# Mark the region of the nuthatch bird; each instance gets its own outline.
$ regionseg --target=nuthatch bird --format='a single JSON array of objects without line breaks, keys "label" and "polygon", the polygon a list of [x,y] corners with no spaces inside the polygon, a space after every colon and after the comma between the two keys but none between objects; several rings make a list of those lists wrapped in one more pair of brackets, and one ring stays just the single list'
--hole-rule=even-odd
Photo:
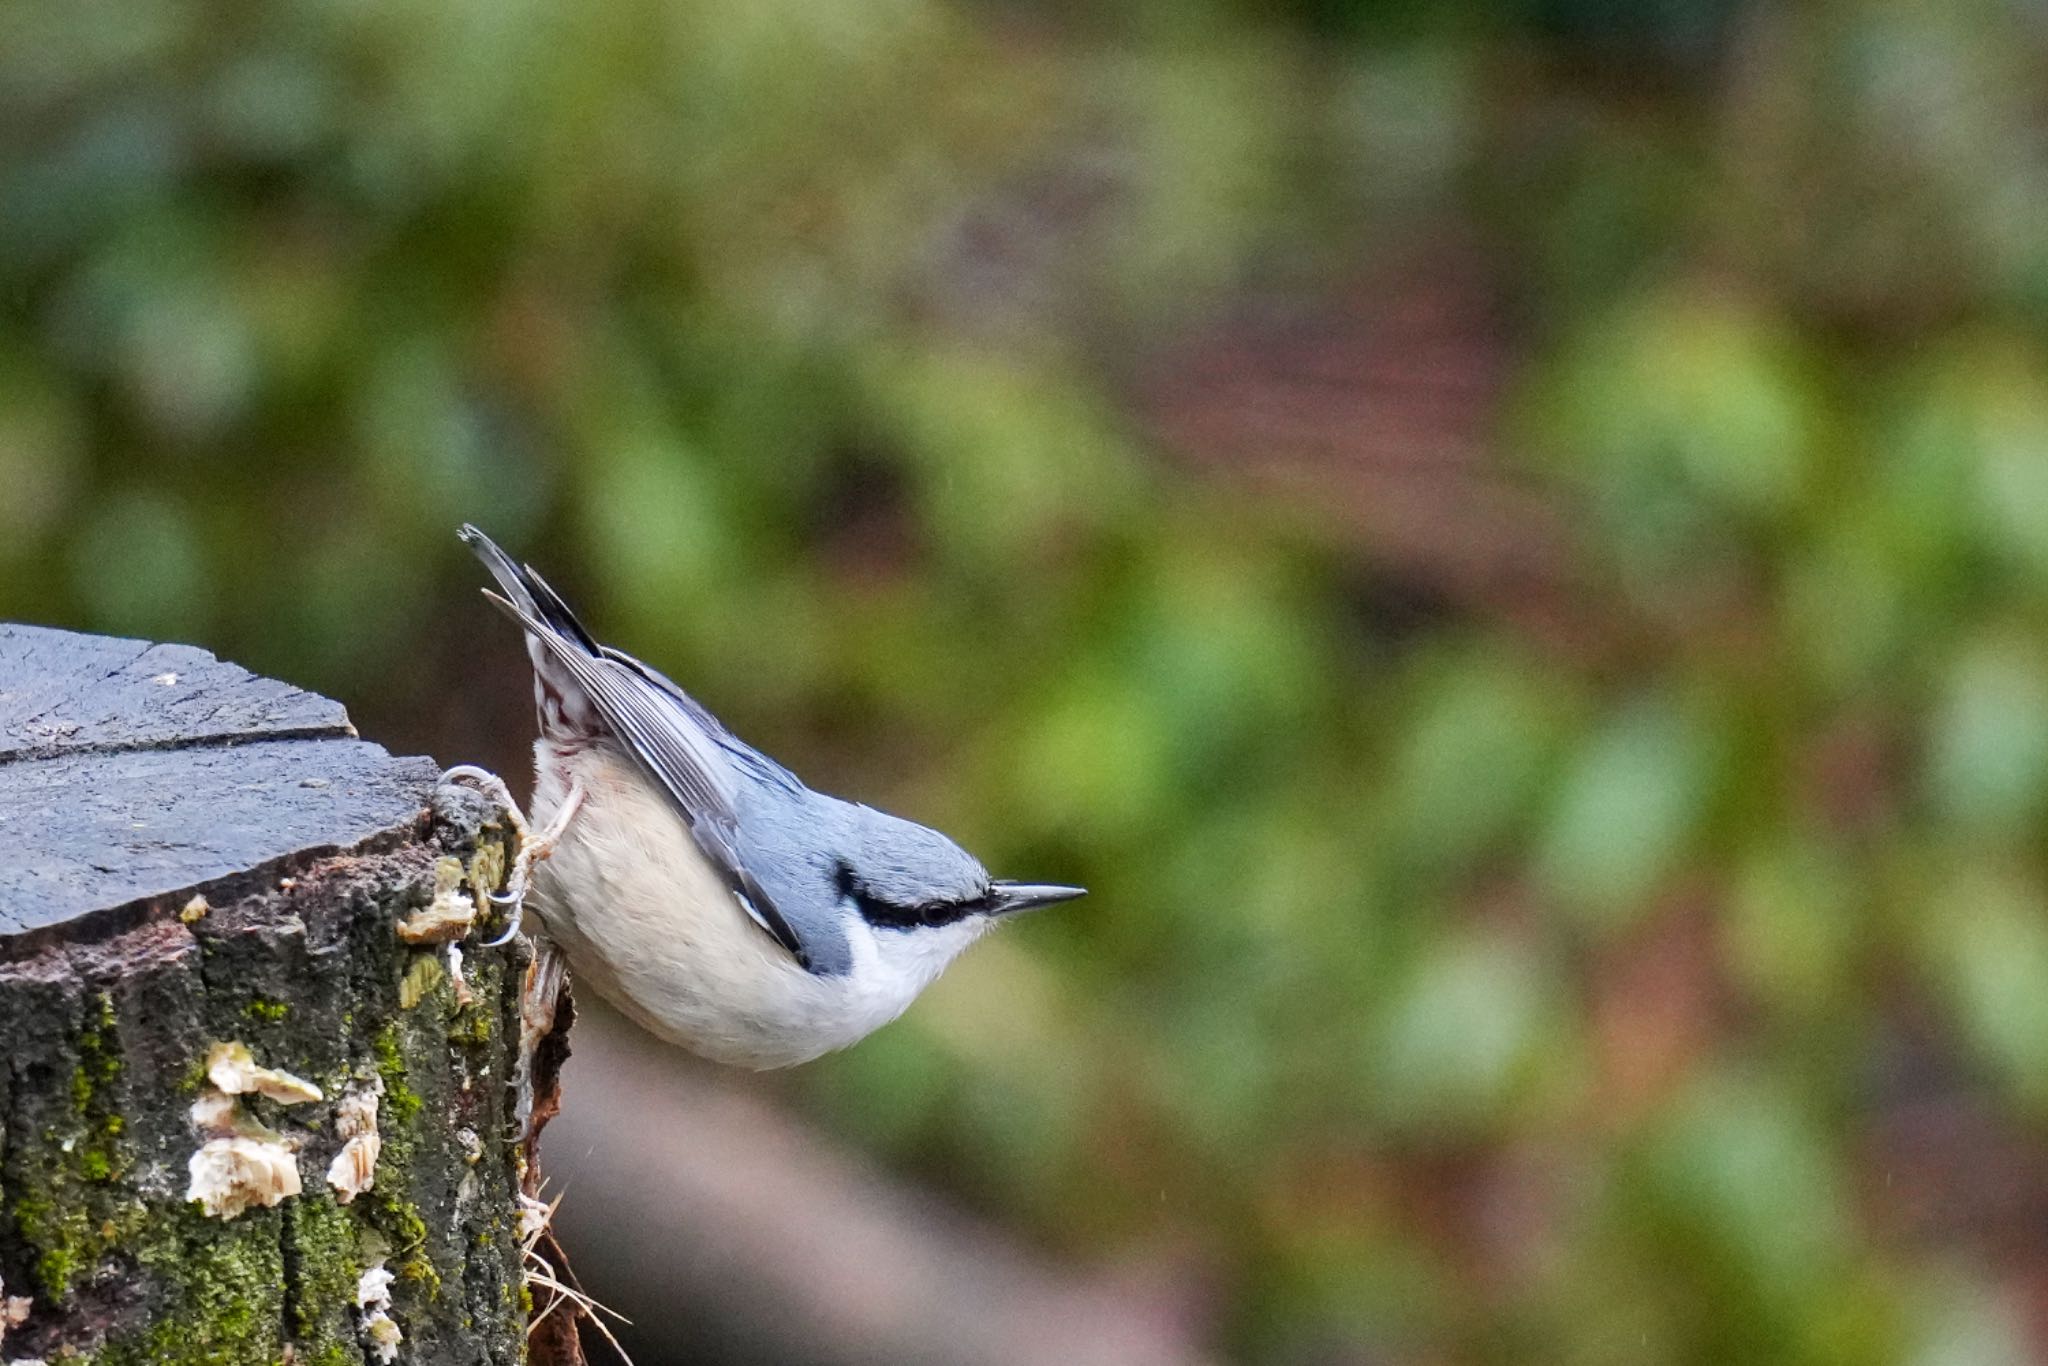
[{"label": "nuthatch bird", "polygon": [[[674,682],[620,651],[597,644],[554,590],[471,525],[459,532],[503,590],[485,595],[524,628],[539,714],[533,818],[543,828],[525,840],[504,898],[513,908],[512,936],[528,892],[544,938],[564,954],[575,976],[656,1036],[715,1061],[760,1069],[792,1065],[851,1044],[898,1016],[953,958],[1004,917],[1084,894],[1078,887],[993,881],[980,863],[943,834],[881,811],[813,791],[787,769],[740,740]],[[503,785],[479,769],[456,774]]]}]

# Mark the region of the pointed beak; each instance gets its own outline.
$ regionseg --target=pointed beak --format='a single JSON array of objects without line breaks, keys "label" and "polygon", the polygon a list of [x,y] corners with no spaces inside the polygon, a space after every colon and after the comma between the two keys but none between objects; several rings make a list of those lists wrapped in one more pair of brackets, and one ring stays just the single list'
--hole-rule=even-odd
[{"label": "pointed beak", "polygon": [[993,884],[988,899],[988,914],[1003,915],[1030,910],[1080,897],[1086,894],[1085,888],[1052,884],[1032,884],[998,881]]}]

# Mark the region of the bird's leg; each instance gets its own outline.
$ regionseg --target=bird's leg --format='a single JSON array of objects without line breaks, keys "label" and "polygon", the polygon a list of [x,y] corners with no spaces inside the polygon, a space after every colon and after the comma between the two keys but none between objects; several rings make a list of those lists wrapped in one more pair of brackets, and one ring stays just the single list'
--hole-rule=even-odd
[{"label": "bird's leg", "polygon": [[[513,873],[507,880],[508,890],[522,867],[531,866],[525,854],[533,839],[530,824],[500,776],[479,766],[466,764],[451,767],[442,774],[440,781],[445,783],[466,782],[494,801],[517,836]],[[516,934],[520,925],[523,896],[515,896],[509,926],[498,939],[485,943],[483,947],[501,946]],[[486,890],[486,894],[494,903],[501,904],[498,892]],[[523,882],[518,890],[523,894]]]},{"label": "bird's leg", "polygon": [[569,791],[560,808],[546,827],[536,835],[529,830],[522,830],[520,843],[503,893],[490,893],[491,901],[511,908],[510,924],[498,938],[487,943],[484,947],[496,947],[510,941],[519,931],[525,896],[530,885],[533,865],[550,856],[583,803],[585,792],[580,780],[572,780]]},{"label": "bird's leg", "polygon": [[483,947],[500,947],[518,934],[522,923],[524,898],[530,885],[533,866],[550,855],[581,805],[585,794],[580,781],[573,781],[567,797],[548,826],[536,834],[510,794],[508,787],[498,775],[474,765],[459,765],[444,772],[442,781],[468,781],[499,804],[518,837],[513,863],[504,891],[487,893],[492,903],[510,908],[510,920],[504,931],[495,939],[486,942]]},{"label": "bird's leg", "polygon": [[[586,793],[580,781],[573,781],[560,809],[541,832],[535,833],[499,776],[477,766],[465,765],[449,769],[441,780],[469,782],[498,803],[518,837],[513,867],[507,879],[505,893],[488,893],[495,903],[511,905],[511,921],[501,936],[486,947],[501,946],[517,935],[533,865],[551,853],[582,804]],[[536,1049],[554,1027],[567,968],[566,957],[543,935],[532,942],[533,955],[524,975],[520,998],[520,1044],[518,1056],[515,1115],[522,1141],[530,1144],[533,1137],[533,1071]]]}]

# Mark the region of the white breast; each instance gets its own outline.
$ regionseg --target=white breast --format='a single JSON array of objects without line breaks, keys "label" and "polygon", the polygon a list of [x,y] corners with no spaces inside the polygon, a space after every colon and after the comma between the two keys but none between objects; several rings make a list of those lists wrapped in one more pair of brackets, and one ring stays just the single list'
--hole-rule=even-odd
[{"label": "white breast", "polygon": [[900,1014],[957,953],[987,928],[982,918],[935,930],[876,932],[848,911],[853,970],[841,976],[816,977],[750,920],[700,851],[672,806],[631,760],[604,744],[566,753],[544,739],[536,743],[537,782],[532,815],[536,825],[545,824],[566,797],[572,777],[583,784],[586,798],[553,854],[536,872],[531,904],[547,934],[567,955],[576,981],[589,986],[652,1033],[711,1060],[755,1068],[788,1066],[853,1043]]}]

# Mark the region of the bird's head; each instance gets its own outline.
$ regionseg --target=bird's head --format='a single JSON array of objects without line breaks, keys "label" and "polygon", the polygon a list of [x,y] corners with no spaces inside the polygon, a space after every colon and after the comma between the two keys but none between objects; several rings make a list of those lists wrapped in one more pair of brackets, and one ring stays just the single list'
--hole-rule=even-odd
[{"label": "bird's head", "polygon": [[841,904],[870,930],[878,953],[886,965],[935,972],[1000,918],[1083,895],[1085,889],[1064,885],[1019,883],[992,879],[982,864],[949,838],[927,827],[863,806],[853,806],[849,832],[833,874]]}]

